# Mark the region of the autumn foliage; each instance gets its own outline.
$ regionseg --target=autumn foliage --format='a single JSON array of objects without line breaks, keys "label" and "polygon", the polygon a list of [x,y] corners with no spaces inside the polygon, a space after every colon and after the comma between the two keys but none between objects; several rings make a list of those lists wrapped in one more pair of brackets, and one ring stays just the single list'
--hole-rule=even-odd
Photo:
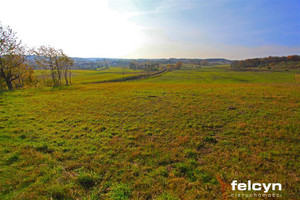
[{"label": "autumn foliage", "polygon": [[[300,58],[300,56],[298,55],[289,55],[291,56],[287,56],[279,57],[271,56],[263,58],[256,58],[243,60],[237,61],[232,62],[231,67],[234,68],[250,68],[267,67],[271,67],[280,64],[286,64],[291,62],[295,62],[297,63],[293,63],[293,66],[299,66]],[[298,65],[297,64],[298,62]]]}]

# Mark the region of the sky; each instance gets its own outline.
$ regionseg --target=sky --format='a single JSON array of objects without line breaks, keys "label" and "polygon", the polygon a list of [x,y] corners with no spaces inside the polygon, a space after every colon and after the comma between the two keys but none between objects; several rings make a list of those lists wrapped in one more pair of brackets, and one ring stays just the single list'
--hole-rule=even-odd
[{"label": "sky", "polygon": [[217,58],[240,59],[269,56],[279,56],[300,54],[300,0],[25,0],[0,0],[0,21],[2,25],[11,27],[26,46],[35,48],[42,45],[49,45],[62,50],[70,56],[75,57],[136,58]]}]

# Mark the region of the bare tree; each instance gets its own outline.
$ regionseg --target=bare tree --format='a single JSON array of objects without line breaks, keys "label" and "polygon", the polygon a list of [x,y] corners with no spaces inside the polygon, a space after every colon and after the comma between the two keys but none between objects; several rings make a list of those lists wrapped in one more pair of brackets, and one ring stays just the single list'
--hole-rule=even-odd
[{"label": "bare tree", "polygon": [[61,49],[60,52],[58,60],[58,65],[59,67],[57,68],[61,68],[62,76],[64,77],[66,85],[71,85],[71,76],[72,78],[71,71],[71,67],[73,66],[74,62],[71,58],[64,54],[64,53]]},{"label": "bare tree", "polygon": [[36,50],[33,51],[36,56],[35,59],[36,65],[45,70],[46,74],[48,71],[55,87],[56,86],[62,85],[62,79],[64,78],[67,86],[71,84],[71,67],[73,64],[73,60],[66,55],[62,50],[58,50],[52,47],[41,46]]},{"label": "bare tree", "polygon": [[60,85],[59,84],[58,72],[56,66],[57,54],[58,54],[57,50],[52,47],[48,46],[49,47],[44,46],[40,46],[37,50],[34,50],[35,55],[36,55],[35,59],[36,65],[45,70],[44,72],[49,72],[52,79],[54,85],[56,86]]},{"label": "bare tree", "polygon": [[174,69],[178,69],[182,68],[183,64],[181,61],[178,61],[175,65]]}]

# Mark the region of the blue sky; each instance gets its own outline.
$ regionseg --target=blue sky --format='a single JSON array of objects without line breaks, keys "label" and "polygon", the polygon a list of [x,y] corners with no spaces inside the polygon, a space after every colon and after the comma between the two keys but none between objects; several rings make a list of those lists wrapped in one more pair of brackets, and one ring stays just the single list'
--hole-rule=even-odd
[{"label": "blue sky", "polygon": [[[114,57],[137,58],[162,58],[175,57],[204,58],[223,57],[231,59],[237,59],[263,56],[300,54],[300,0],[172,0],[104,0],[100,1],[94,0],[87,0],[83,1],[77,0],[46,0],[42,1],[34,0],[29,0],[24,3],[20,0],[0,0],[0,6],[20,5],[20,10],[13,15],[6,10],[0,12],[0,20],[3,24],[11,26],[28,46],[36,46],[46,43],[63,49],[72,56],[89,57]],[[48,17],[55,9],[55,17]],[[36,15],[40,17],[33,20]],[[41,23],[48,22],[45,26]],[[77,42],[80,37],[82,41]],[[54,31],[59,29],[59,33]]]},{"label": "blue sky", "polygon": [[[172,43],[177,44],[178,48],[188,46],[196,51],[190,54],[193,58],[198,52],[209,57],[222,56],[222,52],[232,58],[275,55],[299,54],[300,40],[300,1],[282,1],[276,0],[244,1],[217,0],[213,1],[156,1],[156,6],[150,6],[146,1],[133,1],[132,7],[136,8],[140,13],[130,19],[149,30],[156,30],[157,37],[164,37]],[[117,3],[112,5],[112,8],[121,10],[125,7]],[[205,53],[205,48],[209,49],[210,53]],[[226,48],[233,53],[226,52]],[[210,52],[215,49],[217,53]],[[155,34],[151,33],[154,38]]]}]

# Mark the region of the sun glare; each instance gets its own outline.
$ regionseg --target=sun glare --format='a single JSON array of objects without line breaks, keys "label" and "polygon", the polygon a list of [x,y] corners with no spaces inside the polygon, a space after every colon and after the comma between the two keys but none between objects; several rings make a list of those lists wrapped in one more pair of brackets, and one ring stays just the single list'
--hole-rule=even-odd
[{"label": "sun glare", "polygon": [[[141,28],[129,20],[130,15],[125,13],[120,13],[109,8],[107,1],[85,0],[87,1],[62,1],[56,0],[44,2],[35,0],[23,1],[9,1],[5,0],[0,3],[5,7],[11,7],[16,3],[21,6],[16,8],[21,18],[14,15],[8,10],[2,10],[2,16],[0,13],[1,20],[8,24],[15,30],[26,45],[30,47],[36,47],[42,45],[51,45],[62,49],[71,56],[86,57],[123,57],[139,48],[143,43],[143,36]],[[31,21],[31,23],[26,22]]]}]

